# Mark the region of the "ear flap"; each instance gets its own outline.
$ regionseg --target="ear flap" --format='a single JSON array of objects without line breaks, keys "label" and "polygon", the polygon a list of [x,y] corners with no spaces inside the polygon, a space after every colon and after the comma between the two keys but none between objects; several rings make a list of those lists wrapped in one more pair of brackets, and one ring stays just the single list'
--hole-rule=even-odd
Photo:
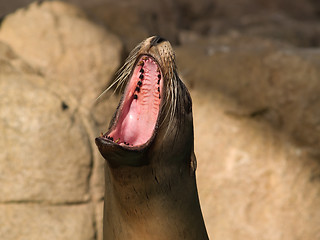
[{"label": "ear flap", "polygon": [[190,175],[193,176],[195,175],[195,172],[197,168],[197,162],[196,157],[193,151],[191,155],[190,168]]}]

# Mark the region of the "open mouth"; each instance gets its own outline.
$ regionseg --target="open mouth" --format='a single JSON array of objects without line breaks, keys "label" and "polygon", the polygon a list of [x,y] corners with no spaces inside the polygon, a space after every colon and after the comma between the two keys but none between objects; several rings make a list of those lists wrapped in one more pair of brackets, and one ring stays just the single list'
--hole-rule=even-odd
[{"label": "open mouth", "polygon": [[128,82],[118,111],[113,125],[107,133],[101,136],[103,138],[123,146],[136,147],[146,144],[152,138],[157,124],[162,96],[163,76],[159,65],[154,58],[148,55],[142,55],[136,63],[130,78]]}]

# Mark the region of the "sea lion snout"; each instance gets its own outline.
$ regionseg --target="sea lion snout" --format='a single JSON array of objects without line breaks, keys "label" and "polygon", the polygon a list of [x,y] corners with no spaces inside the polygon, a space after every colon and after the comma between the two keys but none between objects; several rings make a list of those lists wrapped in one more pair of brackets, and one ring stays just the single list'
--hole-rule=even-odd
[{"label": "sea lion snout", "polygon": [[155,46],[160,43],[166,41],[167,41],[167,40],[159,36],[154,36],[150,42],[150,47]]}]

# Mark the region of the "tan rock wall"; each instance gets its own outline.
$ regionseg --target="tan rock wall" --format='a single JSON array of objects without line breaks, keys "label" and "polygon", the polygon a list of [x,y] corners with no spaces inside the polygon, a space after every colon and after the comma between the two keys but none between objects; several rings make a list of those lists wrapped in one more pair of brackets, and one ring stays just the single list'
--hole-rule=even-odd
[{"label": "tan rock wall", "polygon": [[90,22],[82,11],[72,6],[59,2],[49,2],[41,4],[31,4],[28,9],[22,9],[7,17],[2,23],[0,34],[0,160],[0,206],[1,210],[0,225],[0,233],[1,239],[15,240],[20,239],[102,239],[102,201],[104,190],[103,170],[104,164],[94,145],[94,137],[105,128],[108,115],[102,120],[95,116],[97,112],[115,105],[105,102],[96,102],[96,98],[111,80],[120,63],[122,47],[118,38],[97,25]]},{"label": "tan rock wall", "polygon": [[210,235],[216,239],[320,239],[320,228],[318,223],[320,219],[319,143],[320,103],[320,73],[319,69],[320,55],[319,50],[298,49],[257,38],[239,37],[232,38],[200,39],[177,48],[177,57],[182,77],[191,88],[191,92],[194,102],[195,148],[198,159],[198,185],[203,211]]},{"label": "tan rock wall", "polygon": [[245,117],[240,118],[229,115],[226,111],[234,104],[217,92],[212,96],[202,95],[192,90],[195,108],[195,148],[198,160],[198,170],[197,175],[200,198],[203,212],[210,236],[215,239],[273,239],[277,240],[290,239],[318,239],[320,230],[318,223],[320,218],[319,210],[319,180],[314,179],[319,171],[319,161],[311,157],[305,149],[295,146],[288,140],[287,136],[277,133],[268,125]]},{"label": "tan rock wall", "polygon": [[[318,48],[297,48],[285,42],[274,41],[274,27],[270,38],[263,37],[259,34],[240,34],[236,31],[221,36],[213,35],[203,36],[193,30],[217,26],[221,23],[204,18],[192,21],[192,27],[187,31],[178,30],[177,24],[166,31],[180,40],[181,45],[175,48],[180,74],[190,89],[193,101],[195,132],[195,149],[198,161],[197,179],[202,209],[211,239],[238,239],[311,240],[320,239],[320,151],[320,98],[320,53]],[[45,2],[41,4],[33,4],[6,17],[2,22],[0,32],[0,239],[12,240],[27,239],[68,239],[87,240],[102,239],[102,217],[104,186],[103,172],[104,162],[94,145],[94,138],[106,129],[120,96],[109,94],[99,101],[95,100],[112,79],[122,60],[122,45],[120,39],[101,26],[90,21],[82,10],[63,2]],[[112,30],[117,33],[128,49],[152,32],[152,17],[142,21],[135,3],[118,5],[114,2],[106,8],[104,4],[99,8],[89,8],[100,17],[108,13],[102,20],[106,25],[113,23]],[[210,5],[210,1],[205,1],[205,5],[189,9],[192,3],[183,6],[191,18],[202,15]],[[160,33],[166,24],[178,21],[179,16],[170,16],[176,12],[171,9],[168,20],[164,16],[158,21],[164,24],[156,30]],[[218,7],[228,13],[233,9],[219,1]],[[126,27],[121,28],[123,14],[128,18]],[[181,2],[168,4],[164,7],[181,6]],[[301,37],[310,40],[310,34]],[[310,12],[308,3],[305,12]],[[132,30],[138,24],[137,32]]]},{"label": "tan rock wall", "polygon": [[1,226],[0,231],[3,239],[12,239],[16,240],[29,239],[39,240],[48,239],[57,239],[61,240],[80,239],[90,240],[95,239],[95,231],[93,210],[91,204],[58,206],[36,204],[20,203],[18,204],[0,204],[0,209],[1,213],[0,218]]}]

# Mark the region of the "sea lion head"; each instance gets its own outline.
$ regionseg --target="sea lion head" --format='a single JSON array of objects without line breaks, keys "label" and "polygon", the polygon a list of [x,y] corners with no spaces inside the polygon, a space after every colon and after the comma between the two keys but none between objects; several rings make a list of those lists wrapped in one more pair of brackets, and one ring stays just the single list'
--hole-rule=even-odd
[{"label": "sea lion head", "polygon": [[108,162],[111,167],[132,166],[137,166],[147,165],[159,158],[164,159],[169,163],[183,161],[193,153],[193,133],[192,104],[190,95],[186,87],[178,76],[176,64],[175,55],[171,45],[167,40],[158,36],[154,36],[146,39],[139,44],[130,54],[122,68],[115,82],[120,85],[127,84],[117,109],[111,121],[108,131],[96,139],[96,143],[102,155]]}]

